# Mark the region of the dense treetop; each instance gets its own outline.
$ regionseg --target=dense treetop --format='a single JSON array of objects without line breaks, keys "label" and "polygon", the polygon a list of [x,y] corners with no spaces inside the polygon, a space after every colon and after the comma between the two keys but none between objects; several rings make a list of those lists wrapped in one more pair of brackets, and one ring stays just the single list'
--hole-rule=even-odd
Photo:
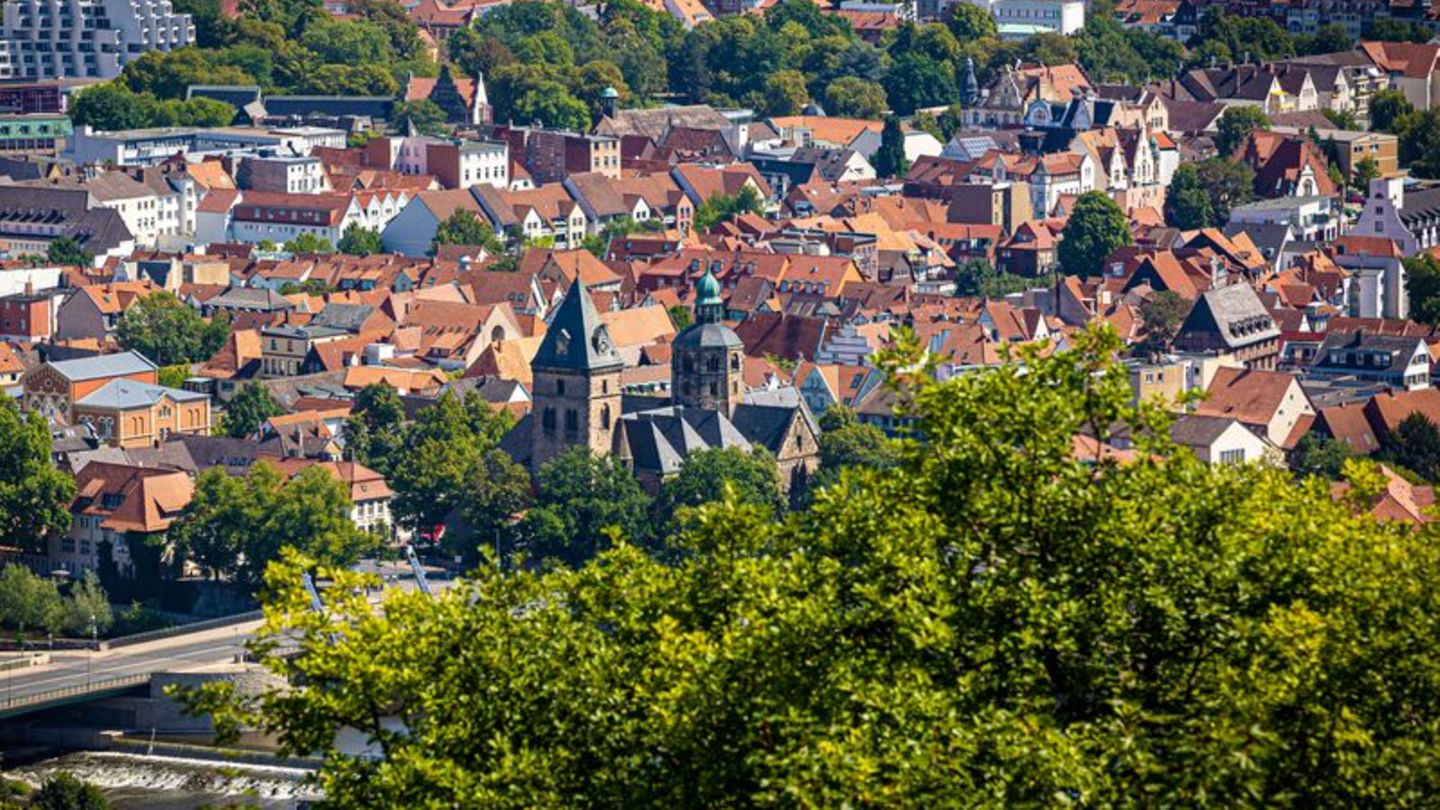
[{"label": "dense treetop", "polygon": [[[300,644],[300,656],[262,654],[294,687],[250,702],[214,686],[197,705],[215,711],[222,730],[239,719],[276,733],[288,752],[325,755],[319,783],[336,806],[905,806],[1082,804],[1092,806],[1416,806],[1440,790],[1440,666],[1434,654],[1440,550],[1432,529],[1377,523],[1361,507],[1382,485],[1375,470],[1350,460],[1351,499],[1332,500],[1327,483],[1255,466],[1207,466],[1163,443],[1166,417],[1154,406],[1132,406],[1117,337],[1103,332],[1077,335],[1068,350],[936,383],[915,371],[919,349],[904,340],[886,362],[925,439],[895,443],[858,434],[827,453],[889,460],[841,473],[803,510],[777,522],[772,506],[733,498],[687,510],[656,556],[621,539],[581,567],[480,567],[472,580],[435,598],[394,592],[377,613],[358,595],[356,575],[339,572],[319,614],[297,584],[298,557],[272,569],[268,630]],[[1073,435],[1086,430],[1104,438],[1119,424],[1140,441],[1131,464],[1075,457]],[[355,760],[334,749],[338,725],[371,735],[386,756]],[[398,715],[405,733],[382,721]]]}]

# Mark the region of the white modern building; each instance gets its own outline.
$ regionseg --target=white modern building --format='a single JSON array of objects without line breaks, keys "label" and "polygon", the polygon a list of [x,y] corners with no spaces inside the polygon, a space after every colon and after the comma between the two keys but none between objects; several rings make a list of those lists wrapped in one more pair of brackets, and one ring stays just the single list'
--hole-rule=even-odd
[{"label": "white modern building", "polygon": [[1328,242],[1338,237],[1339,218],[1336,214],[1333,198],[1326,196],[1311,196],[1307,197],[1283,197],[1270,200],[1264,200],[1231,208],[1228,224],[1259,225],[1288,225],[1296,238],[1307,241]]},{"label": "white modern building", "polygon": [[4,4],[3,23],[0,27],[0,79],[115,78],[127,63],[152,50],[169,51],[195,42],[195,29],[190,15],[175,13],[169,0],[13,0]]},{"label": "white modern building", "polygon": [[975,4],[988,11],[996,21],[1001,40],[1021,41],[1039,33],[1056,33],[1068,36],[1079,32],[1085,24],[1086,6],[1084,0],[970,0]]}]

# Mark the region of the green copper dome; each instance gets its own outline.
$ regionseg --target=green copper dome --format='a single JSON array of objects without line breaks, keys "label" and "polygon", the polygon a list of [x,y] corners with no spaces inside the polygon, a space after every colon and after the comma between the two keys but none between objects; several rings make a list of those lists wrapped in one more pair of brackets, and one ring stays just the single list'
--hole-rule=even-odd
[{"label": "green copper dome", "polygon": [[697,283],[697,306],[701,306],[722,303],[720,283],[708,269]]}]

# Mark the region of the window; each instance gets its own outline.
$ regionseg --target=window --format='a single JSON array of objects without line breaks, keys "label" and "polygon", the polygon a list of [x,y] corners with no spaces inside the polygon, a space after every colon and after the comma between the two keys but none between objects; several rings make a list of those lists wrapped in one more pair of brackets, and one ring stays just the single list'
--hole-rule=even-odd
[{"label": "window", "polygon": [[1223,464],[1238,464],[1244,462],[1244,449],[1237,449],[1235,450],[1222,450],[1220,454],[1220,462]]},{"label": "window", "polygon": [[554,433],[556,426],[555,409],[547,407],[544,410],[542,417],[542,429],[546,432]]},{"label": "window", "polygon": [[611,411],[610,406],[607,404],[602,406],[601,413],[601,428],[608,430],[611,426]]},{"label": "window", "polygon": [[578,416],[576,411],[572,409],[567,409],[565,416],[565,432],[572,433],[578,432]]}]

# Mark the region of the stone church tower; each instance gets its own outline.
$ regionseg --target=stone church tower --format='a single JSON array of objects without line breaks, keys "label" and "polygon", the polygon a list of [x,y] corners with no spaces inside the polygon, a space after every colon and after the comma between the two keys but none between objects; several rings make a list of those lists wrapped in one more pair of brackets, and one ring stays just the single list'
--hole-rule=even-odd
[{"label": "stone church tower", "polygon": [[621,415],[621,373],[623,362],[585,287],[577,277],[561,303],[532,362],[531,468],[535,470],[567,449],[585,445],[596,455],[608,455],[612,450],[615,426]]},{"label": "stone church tower", "polygon": [[718,411],[730,418],[743,397],[742,373],[744,345],[736,333],[724,324],[724,306],[720,293],[720,284],[708,270],[696,284],[695,323],[675,337],[672,347],[672,401],[677,405]]}]

